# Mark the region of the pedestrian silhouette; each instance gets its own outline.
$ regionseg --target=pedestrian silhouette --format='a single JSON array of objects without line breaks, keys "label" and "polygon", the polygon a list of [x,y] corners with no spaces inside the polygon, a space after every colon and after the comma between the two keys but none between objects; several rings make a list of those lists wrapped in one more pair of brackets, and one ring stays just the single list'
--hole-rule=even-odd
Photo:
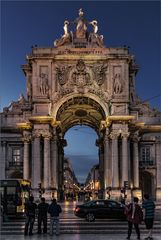
[{"label": "pedestrian silhouette", "polygon": [[51,204],[50,205],[48,209],[48,213],[50,214],[50,235],[53,235],[53,228],[54,224],[56,228],[56,235],[59,235],[60,231],[59,226],[59,215],[62,211],[61,206],[58,204],[57,203],[56,199],[53,199]]},{"label": "pedestrian silhouette", "polygon": [[145,228],[149,230],[148,235],[145,239],[147,240],[151,240],[153,239],[152,236],[152,232],[154,219],[155,209],[155,205],[152,199],[151,200],[148,194],[144,194],[144,200],[142,204],[142,207],[145,212],[144,215],[144,221],[146,226],[147,227]]},{"label": "pedestrian silhouette", "polygon": [[32,196],[30,196],[28,201],[25,204],[25,211],[26,217],[25,228],[24,235],[28,235],[28,227],[29,229],[29,235],[33,235],[33,232],[32,232],[35,220],[35,211],[37,208],[37,207],[36,203],[32,202],[34,201],[34,197]]},{"label": "pedestrian silhouette", "polygon": [[38,204],[38,234],[41,234],[42,230],[41,232],[41,226],[43,222],[43,233],[47,233],[47,215],[49,204],[45,202],[45,198],[43,196],[41,199],[41,203]]},{"label": "pedestrian silhouette", "polygon": [[133,202],[129,204],[125,207],[125,212],[128,222],[128,234],[127,239],[131,239],[130,238],[132,231],[133,223],[136,231],[137,237],[137,239],[140,239],[140,233],[139,224],[142,222],[143,218],[143,213],[141,208],[138,203],[139,199],[136,197],[134,197],[133,200]]}]

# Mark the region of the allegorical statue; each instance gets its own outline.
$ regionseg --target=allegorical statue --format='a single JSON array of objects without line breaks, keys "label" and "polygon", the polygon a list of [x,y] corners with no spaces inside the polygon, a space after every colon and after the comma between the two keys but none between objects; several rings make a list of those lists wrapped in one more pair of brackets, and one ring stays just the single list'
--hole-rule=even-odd
[{"label": "allegorical statue", "polygon": [[76,38],[86,38],[87,26],[86,27],[87,22],[84,18],[83,16],[84,14],[82,9],[83,8],[79,9],[79,17],[73,22],[77,24],[76,29]]},{"label": "allegorical statue", "polygon": [[97,34],[98,30],[98,27],[97,22],[98,21],[94,20],[91,22],[90,23],[93,27],[93,33],[96,34]]},{"label": "allegorical statue", "polygon": [[54,43],[54,44],[56,47],[64,45],[65,43],[69,43],[70,41],[70,32],[69,34],[68,29],[69,21],[65,20],[64,23],[64,28],[63,26],[64,32],[64,33],[61,38],[56,40]]}]

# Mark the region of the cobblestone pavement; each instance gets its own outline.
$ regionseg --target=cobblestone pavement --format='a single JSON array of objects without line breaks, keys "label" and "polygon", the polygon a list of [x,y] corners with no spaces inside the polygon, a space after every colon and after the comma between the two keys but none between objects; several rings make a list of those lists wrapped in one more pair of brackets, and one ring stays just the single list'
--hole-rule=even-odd
[{"label": "cobblestone pavement", "polygon": [[[48,235],[36,235],[36,234],[32,236],[19,236],[14,235],[14,239],[17,240],[53,240],[89,240],[125,240],[126,238],[126,236],[124,235],[116,235],[98,234],[64,234],[57,236],[52,236],[52,237]],[[0,239],[3,240],[13,240],[13,236],[1,236]],[[156,235],[152,238],[155,240],[161,240],[161,236],[158,235],[157,237]],[[136,235],[132,235],[131,238],[131,240],[135,240],[137,239]],[[144,234],[142,237],[141,235],[141,240],[145,240],[144,239],[146,236]]]}]

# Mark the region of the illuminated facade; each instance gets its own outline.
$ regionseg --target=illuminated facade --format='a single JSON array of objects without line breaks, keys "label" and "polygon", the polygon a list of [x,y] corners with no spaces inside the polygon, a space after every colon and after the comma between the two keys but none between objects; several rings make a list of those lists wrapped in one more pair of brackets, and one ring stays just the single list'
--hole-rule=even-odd
[{"label": "illuminated facade", "polygon": [[[17,102],[12,102],[10,106],[4,108],[1,114],[1,160],[0,164],[1,178],[18,178],[31,179],[33,192],[38,197],[38,184],[42,182],[46,197],[64,190],[63,173],[64,147],[66,143],[64,135],[69,128],[75,125],[84,124],[93,128],[98,134],[97,144],[99,151],[100,186],[106,198],[106,190],[111,187],[111,195],[116,199],[120,194],[120,188],[124,186],[125,182],[128,182],[128,197],[132,192],[139,196],[144,192],[148,192],[159,201],[161,197],[161,113],[140,100],[135,91],[135,77],[138,71],[138,67],[133,56],[126,47],[106,48],[103,42],[103,36],[98,34],[98,27],[96,19],[87,24],[81,9],[78,17],[75,21],[76,27],[66,20],[64,24],[64,33],[62,37],[54,42],[54,47],[48,47],[44,48],[34,47],[31,53],[27,55],[26,64],[21,67],[26,77],[27,89],[27,98],[21,95]],[[89,24],[93,27],[93,32],[88,32]]]}]

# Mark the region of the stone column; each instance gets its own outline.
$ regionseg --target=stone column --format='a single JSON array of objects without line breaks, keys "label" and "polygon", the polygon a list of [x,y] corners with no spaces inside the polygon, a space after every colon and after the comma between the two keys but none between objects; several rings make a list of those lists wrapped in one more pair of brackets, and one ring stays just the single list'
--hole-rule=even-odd
[{"label": "stone column", "polygon": [[129,134],[130,133],[126,132],[121,134],[122,138],[122,164],[121,168],[122,174],[122,179],[121,183],[122,185],[120,186],[124,187],[124,181],[128,181],[129,179],[128,173],[129,169],[128,156],[128,138]]},{"label": "stone column", "polygon": [[49,189],[50,187],[50,178],[51,176],[50,171],[51,173],[50,164],[50,137],[51,137],[50,133],[46,134],[44,136],[44,187],[45,189]]},{"label": "stone column", "polygon": [[133,187],[135,188],[139,188],[139,159],[138,144],[138,140],[140,140],[136,137],[134,138],[133,139]]},{"label": "stone column", "polygon": [[119,175],[118,160],[118,133],[112,132],[110,135],[110,136],[112,140],[112,167],[111,165],[112,169],[111,169],[112,171],[112,188],[119,188]]},{"label": "stone column", "polygon": [[7,142],[3,141],[1,146],[0,149],[1,147],[0,151],[1,149],[0,154],[1,154],[0,157],[1,155],[0,160],[0,179],[5,179],[6,177],[4,176],[6,176],[5,172],[6,168],[5,170],[6,162],[6,143]]},{"label": "stone column", "polygon": [[35,130],[33,133],[32,151],[32,188],[34,189],[38,189],[38,184],[41,183],[41,175],[40,154],[40,134],[39,130]]},{"label": "stone column", "polygon": [[106,133],[104,139],[104,185],[105,191],[110,185],[111,187],[111,177],[110,166],[109,151],[109,138],[108,133],[109,135],[109,131],[110,130],[106,129]]},{"label": "stone column", "polygon": [[157,172],[156,176],[157,174],[156,179],[156,198],[158,202],[161,202],[161,137],[157,137],[156,140],[156,160]]},{"label": "stone column", "polygon": [[57,177],[58,171],[58,166],[57,168],[58,160],[58,152],[57,141],[56,130],[55,127],[53,132],[52,147],[52,154],[51,169],[52,186],[55,190],[58,190],[58,175]]},{"label": "stone column", "polygon": [[30,171],[29,166],[29,149],[31,137],[29,133],[24,132],[23,134],[24,138],[23,136],[24,145],[24,149],[23,164],[23,179],[29,180],[30,176],[29,171]]}]

